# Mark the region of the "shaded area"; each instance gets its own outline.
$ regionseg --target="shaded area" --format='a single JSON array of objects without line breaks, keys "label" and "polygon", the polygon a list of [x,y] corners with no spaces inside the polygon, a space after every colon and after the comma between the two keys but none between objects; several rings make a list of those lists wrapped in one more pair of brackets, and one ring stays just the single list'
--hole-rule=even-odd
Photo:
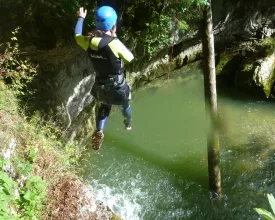
[{"label": "shaded area", "polygon": [[[38,1],[28,0],[21,1],[15,0],[11,0],[0,3],[0,7],[0,41],[5,42],[10,39],[11,33],[17,26],[22,28],[19,39],[22,46],[28,46],[32,45],[40,49],[51,49],[68,43],[74,40],[73,37],[73,31],[76,20],[76,12],[80,4],[81,4],[85,5],[91,1],[82,0],[81,3],[75,0],[70,0],[66,1],[62,0],[54,1],[50,1],[36,0]],[[92,13],[87,18],[88,22],[94,19]],[[96,2],[93,2],[93,10],[96,6]]]}]

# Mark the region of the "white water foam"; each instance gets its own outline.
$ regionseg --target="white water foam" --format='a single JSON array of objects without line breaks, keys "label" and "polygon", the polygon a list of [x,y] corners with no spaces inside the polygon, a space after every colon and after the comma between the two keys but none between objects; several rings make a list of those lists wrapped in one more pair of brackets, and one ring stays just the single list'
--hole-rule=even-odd
[{"label": "white water foam", "polygon": [[108,206],[112,211],[121,217],[125,220],[140,220],[141,205],[136,202],[134,198],[136,197],[139,192],[139,190],[135,190],[134,189],[133,194],[129,195],[129,193],[125,192],[119,187],[115,189],[109,187],[104,184],[100,184],[97,180],[94,180],[90,183],[93,189],[94,197],[98,200],[104,202],[104,204]]}]

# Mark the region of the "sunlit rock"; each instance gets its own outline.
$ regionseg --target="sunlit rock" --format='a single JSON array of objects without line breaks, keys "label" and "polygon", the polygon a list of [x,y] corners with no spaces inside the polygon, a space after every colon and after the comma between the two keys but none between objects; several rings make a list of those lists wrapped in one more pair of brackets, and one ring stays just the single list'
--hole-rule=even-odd
[{"label": "sunlit rock", "polygon": [[275,59],[275,49],[273,45],[274,40],[268,38],[266,41],[256,44],[256,46],[244,49],[242,52],[243,59],[239,69],[237,71],[235,81],[235,85],[240,88],[244,90],[250,91],[250,93],[260,94],[261,96],[270,97],[271,92],[274,81]]}]

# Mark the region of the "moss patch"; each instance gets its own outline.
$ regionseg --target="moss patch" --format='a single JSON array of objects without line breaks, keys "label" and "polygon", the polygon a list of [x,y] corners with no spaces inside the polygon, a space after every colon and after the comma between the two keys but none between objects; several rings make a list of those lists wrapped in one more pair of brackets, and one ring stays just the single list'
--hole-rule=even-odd
[{"label": "moss patch", "polygon": [[274,53],[275,49],[275,38],[268,38],[260,42],[256,45],[256,48],[264,55],[262,56],[267,56],[273,53]]},{"label": "moss patch", "polygon": [[216,67],[216,73],[217,75],[221,75],[223,72],[224,68],[233,57],[233,55],[231,54],[222,54],[220,58],[220,60],[217,66]]}]

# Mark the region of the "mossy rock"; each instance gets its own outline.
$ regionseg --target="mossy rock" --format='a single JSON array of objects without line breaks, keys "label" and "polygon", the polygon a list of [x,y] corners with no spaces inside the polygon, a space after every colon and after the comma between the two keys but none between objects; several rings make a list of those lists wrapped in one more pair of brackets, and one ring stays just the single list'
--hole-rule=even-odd
[{"label": "mossy rock", "polygon": [[226,66],[231,59],[232,61],[233,55],[231,54],[227,54],[223,53],[220,57],[220,59],[217,66],[216,67],[216,75],[221,75],[224,71]]},{"label": "mossy rock", "polygon": [[268,56],[275,52],[275,38],[268,38],[260,42],[256,45],[256,47],[259,52],[260,53],[264,56]]},{"label": "mossy rock", "polygon": [[239,54],[234,53],[229,51],[230,52],[225,52],[220,54],[220,58],[218,63],[216,67],[216,74],[219,78],[220,79],[230,85],[234,85],[235,83],[236,74],[240,68],[241,62],[242,64],[243,57]]},{"label": "mossy rock", "polygon": [[123,220],[123,219],[114,213],[112,213],[112,217],[111,220]]},{"label": "mossy rock", "polygon": [[260,57],[255,56],[251,57],[247,57],[244,59],[236,76],[235,83],[236,86],[246,90],[250,93],[255,94],[257,94],[261,96],[269,97],[271,92],[275,77],[274,75],[275,63],[274,64],[275,57],[274,53],[272,54],[267,55],[264,57],[260,56]]}]

